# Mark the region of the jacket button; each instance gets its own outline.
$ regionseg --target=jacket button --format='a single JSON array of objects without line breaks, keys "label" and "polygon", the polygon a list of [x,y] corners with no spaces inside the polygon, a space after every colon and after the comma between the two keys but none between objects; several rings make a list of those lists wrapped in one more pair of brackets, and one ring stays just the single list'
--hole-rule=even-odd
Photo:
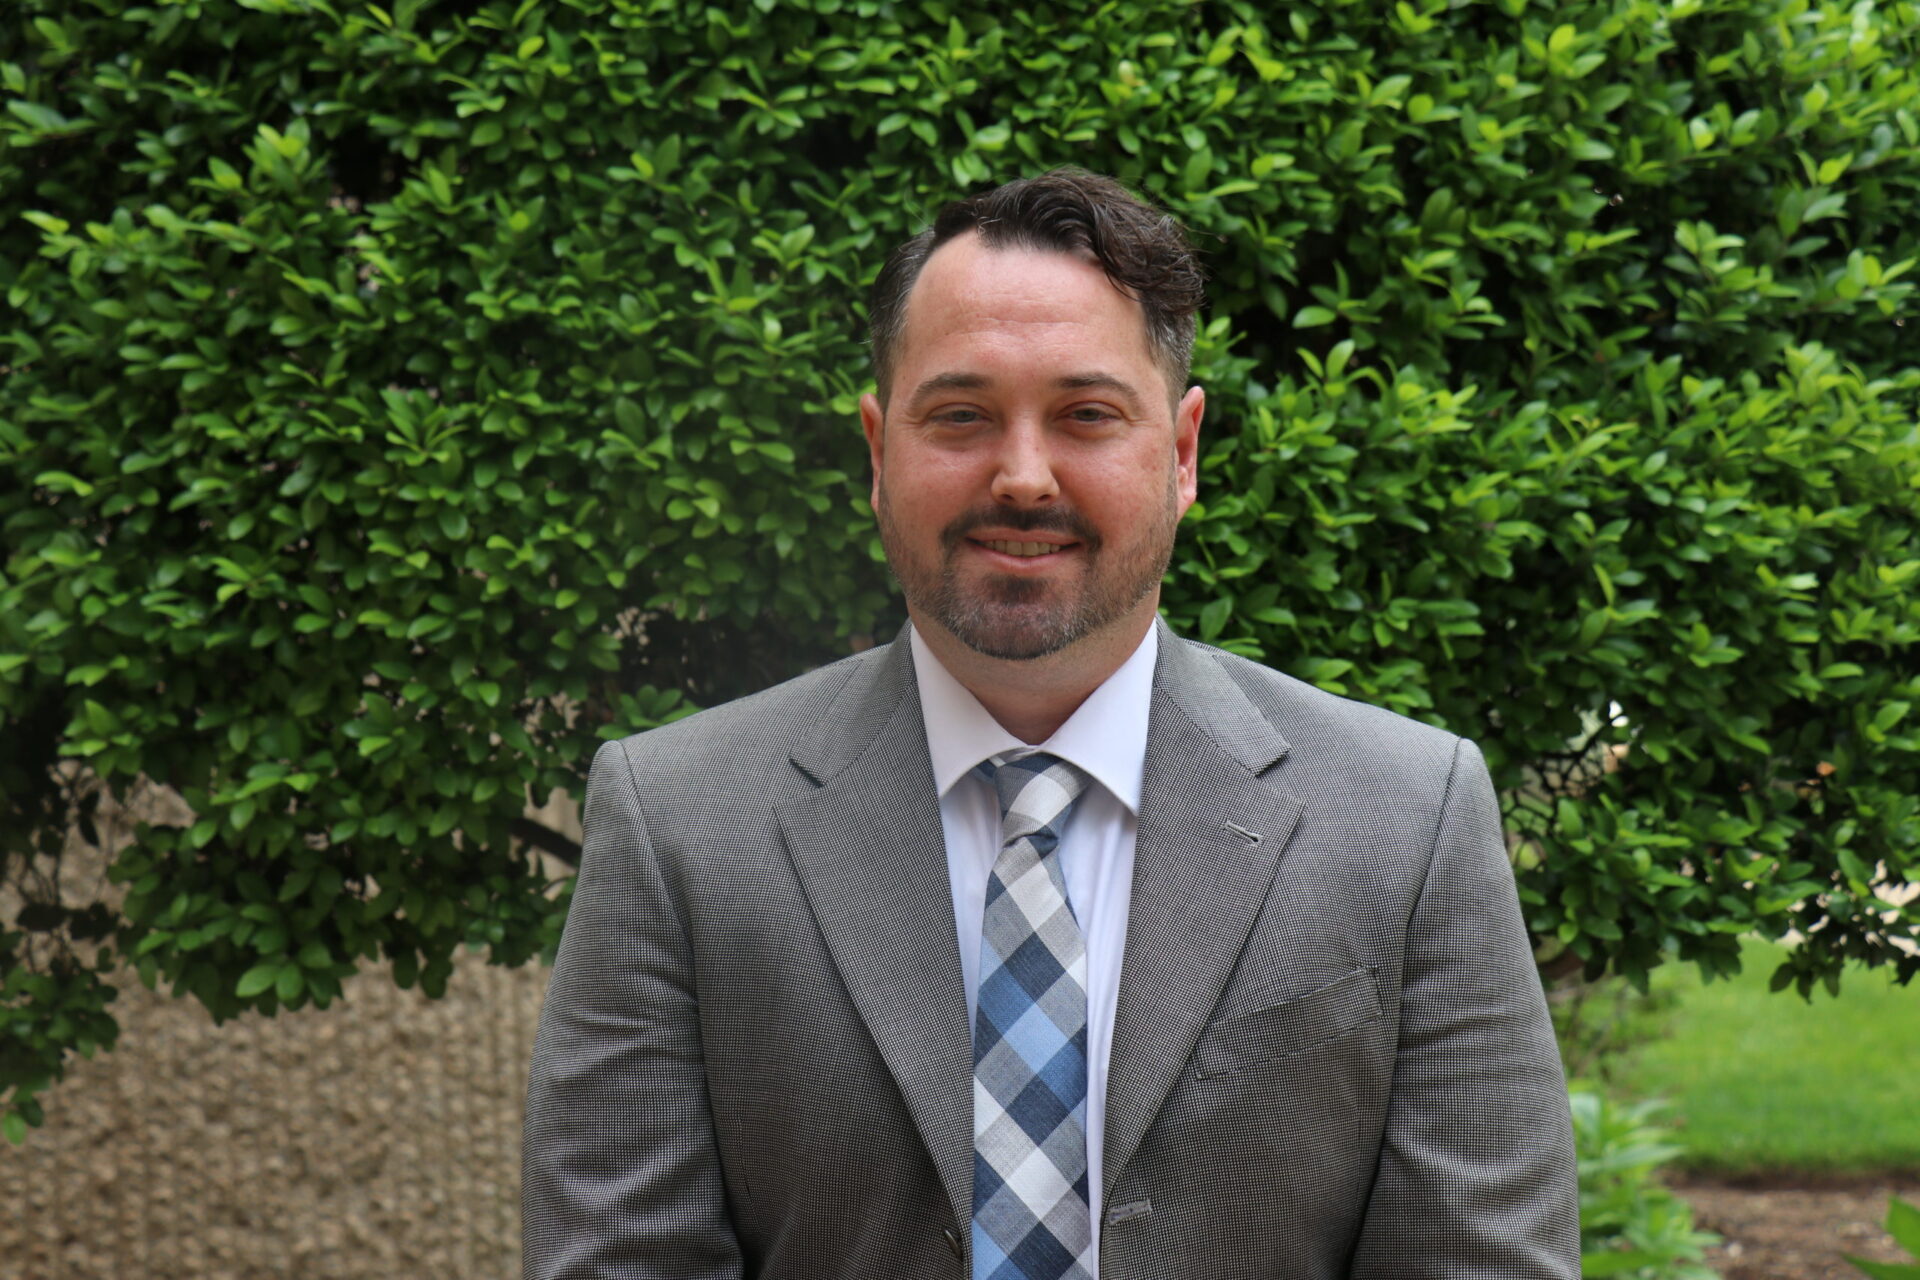
[{"label": "jacket button", "polygon": [[943,1229],[943,1236],[950,1251],[956,1260],[964,1261],[964,1253],[960,1238],[952,1228]]}]

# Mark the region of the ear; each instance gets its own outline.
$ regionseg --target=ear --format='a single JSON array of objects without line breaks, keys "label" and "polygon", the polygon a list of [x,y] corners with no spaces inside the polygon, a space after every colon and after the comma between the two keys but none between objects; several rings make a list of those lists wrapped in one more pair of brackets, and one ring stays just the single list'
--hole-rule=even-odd
[{"label": "ear", "polygon": [[879,505],[880,476],[882,471],[884,440],[883,433],[884,413],[876,397],[872,392],[861,395],[859,406],[863,431],[868,445],[872,472],[870,502],[877,512]]},{"label": "ear", "polygon": [[1200,425],[1204,414],[1205,395],[1201,387],[1195,386],[1188,390],[1177,406],[1174,417],[1174,451],[1180,515],[1184,514],[1197,497],[1197,444]]}]

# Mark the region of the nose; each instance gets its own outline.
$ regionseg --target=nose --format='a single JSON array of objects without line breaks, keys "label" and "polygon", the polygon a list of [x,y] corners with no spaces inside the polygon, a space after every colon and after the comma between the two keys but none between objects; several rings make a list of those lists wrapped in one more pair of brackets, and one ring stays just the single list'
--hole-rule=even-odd
[{"label": "nose", "polygon": [[992,496],[997,503],[1015,506],[1040,505],[1059,497],[1059,488],[1045,426],[1035,420],[1015,419],[1001,433],[991,489]]}]

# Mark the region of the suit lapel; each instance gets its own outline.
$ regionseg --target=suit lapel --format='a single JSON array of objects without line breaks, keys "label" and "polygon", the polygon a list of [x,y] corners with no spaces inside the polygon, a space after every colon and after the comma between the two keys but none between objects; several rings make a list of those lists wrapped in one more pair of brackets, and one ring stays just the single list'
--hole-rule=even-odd
[{"label": "suit lapel", "polygon": [[1109,1192],[1134,1155],[1220,997],[1268,890],[1301,808],[1299,800],[1258,777],[1289,750],[1286,742],[1212,658],[1161,627],[1137,837],[1132,898],[1109,1064],[1102,1189]]},{"label": "suit lapel", "polygon": [[[941,822],[905,631],[884,652],[856,672],[792,762],[817,785],[776,806],[788,850],[833,959],[921,1134],[961,1224],[970,1221],[972,1192],[972,1050]],[[1265,897],[1300,810],[1299,800],[1258,777],[1288,752],[1288,744],[1211,657],[1161,627],[1138,828],[1131,909],[1108,1075],[1103,1181],[1108,1192],[1131,1160],[1217,1003]]]},{"label": "suit lapel", "polygon": [[850,680],[809,741],[793,754],[793,763],[818,785],[776,807],[787,845],[819,927],[856,1007],[892,1073],[953,1204],[956,1222],[969,1222],[972,1196],[972,1051],[944,840],[909,646],[905,632]]}]

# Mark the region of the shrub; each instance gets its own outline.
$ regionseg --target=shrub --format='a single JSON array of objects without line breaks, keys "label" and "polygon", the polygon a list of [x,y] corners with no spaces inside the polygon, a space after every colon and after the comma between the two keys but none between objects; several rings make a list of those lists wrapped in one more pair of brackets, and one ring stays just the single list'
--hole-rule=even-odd
[{"label": "shrub", "polygon": [[1662,1108],[1657,1101],[1623,1104],[1609,1100],[1596,1089],[1576,1082],[1570,1090],[1578,1165],[1583,1279],[1622,1277],[1628,1280],[1717,1280],[1717,1274],[1702,1263],[1705,1248],[1719,1242],[1718,1236],[1694,1230],[1690,1208],[1656,1180],[1655,1170],[1682,1152],[1655,1121]]},{"label": "shrub", "polygon": [[1912,410],[1920,369],[1873,380],[1822,346],[1789,346],[1761,366],[1729,377],[1687,377],[1679,354],[1648,361],[1592,399],[1496,397],[1501,403],[1474,410],[1474,387],[1450,391],[1411,364],[1394,371],[1357,363],[1351,338],[1334,347],[1323,370],[1264,389],[1248,374],[1245,401],[1201,468],[1216,486],[1196,519],[1168,609],[1187,628],[1356,696],[1445,724],[1483,742],[1521,852],[1523,896],[1534,935],[1564,947],[1560,968],[1643,976],[1671,949],[1716,974],[1736,970],[1741,933],[1809,935],[1779,974],[1780,983],[1836,980],[1843,956],[1920,968],[1894,945],[1920,917],[1888,910],[1875,885],[1908,879],[1920,823],[1915,723],[1920,547],[1913,514],[1920,467]]},{"label": "shrub", "polygon": [[[1178,211],[1207,244],[1215,285],[1197,376],[1212,392],[1207,469],[1164,605],[1186,631],[1481,739],[1509,805],[1528,919],[1552,971],[1643,973],[1672,950],[1713,970],[1734,965],[1738,933],[1800,931],[1782,982],[1832,981],[1846,958],[1920,966],[1897,947],[1920,923],[1879,896],[1910,878],[1920,825],[1916,390],[1904,336],[1917,244],[1916,5],[1823,9],[1801,1],[1295,5],[1152,3],[1093,10],[841,0],[676,5],[647,0],[494,0],[339,7],[325,0],[22,0],[0,38],[0,537],[0,855],[26,906],[0,933],[0,1078],[16,1135],[69,1049],[112,1042],[109,969],[123,959],[224,1016],[330,1000],[344,975],[372,961],[436,990],[463,942],[515,964],[550,946],[565,908],[532,849],[572,856],[569,842],[521,817],[528,796],[577,785],[593,743],[765,684],[890,630],[901,616],[876,554],[853,406],[866,378],[858,298],[886,249],[959,189],[1070,160],[1113,173]],[[194,821],[146,826],[113,863],[114,890],[49,889],[90,804],[144,777],[177,789]]]}]

